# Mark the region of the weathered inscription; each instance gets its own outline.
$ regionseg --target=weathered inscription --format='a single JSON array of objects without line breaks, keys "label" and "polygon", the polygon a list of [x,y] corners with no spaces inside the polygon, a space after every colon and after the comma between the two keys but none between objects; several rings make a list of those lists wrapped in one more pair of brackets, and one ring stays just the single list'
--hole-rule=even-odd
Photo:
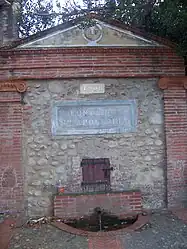
[{"label": "weathered inscription", "polygon": [[80,87],[80,93],[83,94],[88,94],[101,93],[105,93],[105,85],[103,84],[81,84]]},{"label": "weathered inscription", "polygon": [[135,101],[121,101],[123,100],[117,101],[99,101],[81,101],[65,102],[55,103],[53,107],[52,124],[52,135],[67,135],[90,134],[118,133],[127,132],[131,132],[135,131],[136,127],[136,106]]}]

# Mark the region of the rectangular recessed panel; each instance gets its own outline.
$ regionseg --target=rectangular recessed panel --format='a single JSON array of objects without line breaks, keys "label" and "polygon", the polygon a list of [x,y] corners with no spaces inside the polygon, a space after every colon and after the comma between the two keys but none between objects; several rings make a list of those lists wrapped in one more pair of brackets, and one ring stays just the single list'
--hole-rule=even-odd
[{"label": "rectangular recessed panel", "polygon": [[137,118],[136,104],[134,100],[98,100],[96,101],[82,101],[58,102],[53,104],[52,111],[52,133],[54,136],[63,135],[99,134],[116,133],[133,132],[136,130]]}]

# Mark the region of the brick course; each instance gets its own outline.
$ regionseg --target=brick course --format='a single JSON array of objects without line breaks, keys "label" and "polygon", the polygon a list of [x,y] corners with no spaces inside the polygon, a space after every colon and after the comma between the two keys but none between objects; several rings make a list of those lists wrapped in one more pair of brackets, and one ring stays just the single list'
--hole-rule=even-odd
[{"label": "brick course", "polygon": [[164,92],[164,102],[165,124],[166,141],[167,149],[166,147],[167,159],[167,197],[168,207],[185,207],[187,200],[186,196],[187,186],[187,136],[186,138],[187,130],[187,95],[186,90],[184,86],[187,79],[185,77],[182,79],[176,79],[178,78],[172,80],[168,79],[168,85]]},{"label": "brick course", "polygon": [[118,238],[114,237],[113,238],[109,237],[107,237],[107,236],[103,238],[91,237],[88,238],[88,249],[105,249],[107,244],[107,248],[110,249],[122,249],[122,246],[120,240]]},{"label": "brick course", "polygon": [[5,50],[0,51],[0,78],[5,79],[9,77],[28,79],[42,79],[65,78],[79,78],[84,77],[88,78],[99,77],[116,77],[120,78],[129,77],[154,77],[165,76],[184,75],[184,62],[182,58],[176,55],[173,50],[164,48],[84,48],[62,48],[58,49],[22,50]]},{"label": "brick course", "polygon": [[141,193],[137,191],[135,192],[131,192],[113,193],[109,194],[81,195],[62,195],[54,197],[54,215],[58,217],[65,218],[79,218],[84,215],[88,215],[93,213],[95,207],[99,207],[105,210],[122,216],[131,213],[137,213],[141,212],[142,208],[141,197]]},{"label": "brick course", "polygon": [[20,94],[12,92],[1,92],[0,95],[0,209],[2,212],[7,211],[11,212],[20,210],[22,206],[23,196],[23,173],[21,164],[22,150],[21,132],[22,122],[22,107],[20,103]]}]

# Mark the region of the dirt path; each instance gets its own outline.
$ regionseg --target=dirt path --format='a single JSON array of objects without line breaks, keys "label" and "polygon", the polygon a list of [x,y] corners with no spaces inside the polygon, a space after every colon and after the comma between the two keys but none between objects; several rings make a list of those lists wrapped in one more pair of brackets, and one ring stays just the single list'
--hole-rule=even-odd
[{"label": "dirt path", "polygon": [[[152,215],[149,225],[144,228],[140,231],[129,233],[125,233],[117,237],[110,237],[101,238],[97,237],[89,238],[80,236],[76,236],[62,231],[50,225],[42,225],[40,229],[26,228],[13,229],[13,236],[10,241],[9,248],[4,247],[0,247],[2,249],[71,249],[138,249],[187,249],[187,224],[169,212],[164,214],[156,214]],[[1,231],[0,233],[0,239],[4,238],[3,237]],[[2,227],[0,225],[0,230]]]}]

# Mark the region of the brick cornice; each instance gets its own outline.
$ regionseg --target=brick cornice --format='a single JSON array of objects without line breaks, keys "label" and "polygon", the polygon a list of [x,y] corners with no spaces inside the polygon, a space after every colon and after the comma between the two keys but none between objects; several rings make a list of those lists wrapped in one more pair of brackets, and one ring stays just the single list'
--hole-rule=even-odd
[{"label": "brick cornice", "polygon": [[5,51],[0,51],[0,78],[3,80],[10,79],[53,79],[86,78],[125,78],[129,77],[138,78],[140,77],[149,78],[169,77],[174,75],[179,76],[184,76],[184,63],[183,58],[170,51],[156,48],[110,48],[59,48],[54,49],[48,48],[50,49],[19,50]]},{"label": "brick cornice", "polygon": [[27,89],[26,83],[22,80],[6,80],[4,81],[0,81],[0,92],[17,92],[22,93],[26,91]]},{"label": "brick cornice", "polygon": [[163,90],[164,90],[170,87],[171,86],[181,86],[185,88],[186,90],[187,88],[187,76],[179,76],[177,77],[166,77],[160,78],[159,82],[158,83],[159,88]]},{"label": "brick cornice", "polygon": [[25,55],[44,54],[63,54],[88,53],[86,54],[93,53],[105,53],[110,54],[110,52],[115,53],[142,53],[144,54],[146,52],[153,54],[162,53],[167,54],[171,54],[176,55],[175,51],[174,50],[170,48],[156,47],[141,47],[143,48],[135,47],[128,48],[126,47],[119,47],[121,48],[113,47],[76,47],[72,48],[47,48],[27,49],[22,49],[8,50],[4,49],[0,50],[0,55],[11,55],[15,54],[16,55],[21,54]]}]

